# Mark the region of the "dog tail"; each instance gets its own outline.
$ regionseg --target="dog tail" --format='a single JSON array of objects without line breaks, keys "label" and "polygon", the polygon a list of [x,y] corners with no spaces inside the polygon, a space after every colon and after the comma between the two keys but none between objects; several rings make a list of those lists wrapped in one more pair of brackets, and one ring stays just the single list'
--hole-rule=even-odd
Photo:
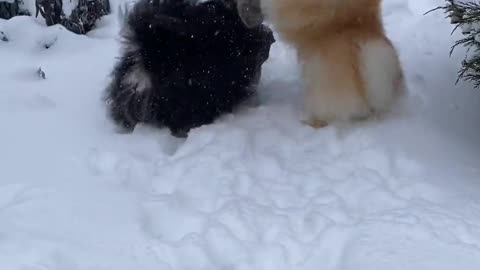
[{"label": "dog tail", "polygon": [[[148,122],[153,117],[152,112],[155,95],[152,81],[162,76],[157,66],[155,75],[151,65],[159,65],[162,61],[156,57],[159,48],[151,45],[156,43],[159,36],[182,35],[189,35],[189,28],[184,20],[173,15],[181,14],[187,5],[193,5],[190,0],[141,0],[132,7],[127,3],[123,7],[119,7],[118,19],[122,26],[122,56],[112,72],[113,80],[107,88],[105,94],[104,99],[107,104],[111,118],[126,131],[131,131],[138,122]],[[150,60],[155,59],[155,64]]]}]

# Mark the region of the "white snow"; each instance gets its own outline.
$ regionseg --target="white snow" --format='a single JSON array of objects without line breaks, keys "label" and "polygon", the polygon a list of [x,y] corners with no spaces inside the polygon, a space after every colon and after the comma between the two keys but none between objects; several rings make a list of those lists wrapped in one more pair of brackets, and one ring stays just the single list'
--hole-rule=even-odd
[{"label": "white snow", "polygon": [[[101,96],[118,53],[116,13],[107,17],[87,36],[75,35],[58,26],[45,27],[40,18],[16,17],[8,21],[0,20],[0,30],[8,36],[9,42],[0,41],[0,218],[0,270],[7,270],[293,270],[357,270],[361,269],[460,270],[480,269],[480,92],[467,83],[455,84],[457,70],[464,55],[460,50],[448,57],[450,47],[461,34],[449,35],[453,27],[440,11],[423,17],[424,12],[445,2],[441,0],[384,0],[384,15],[388,33],[398,50],[406,73],[409,95],[405,103],[388,117],[350,125],[314,130],[301,123],[300,83],[293,51],[280,41],[275,44],[264,70],[261,86],[261,105],[223,118],[214,124],[194,129],[187,140],[172,138],[167,131],[140,126],[131,134],[118,134],[106,115]],[[46,80],[36,75],[39,66],[46,73]]]}]

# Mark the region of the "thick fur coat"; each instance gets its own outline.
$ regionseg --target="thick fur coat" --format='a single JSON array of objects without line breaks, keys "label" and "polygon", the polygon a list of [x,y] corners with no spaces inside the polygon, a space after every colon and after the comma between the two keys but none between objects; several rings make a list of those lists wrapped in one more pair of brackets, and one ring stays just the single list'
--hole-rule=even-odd
[{"label": "thick fur coat", "polygon": [[331,122],[342,120],[364,119],[371,115],[388,111],[404,90],[403,74],[397,54],[390,40],[386,37],[381,19],[381,0],[261,0],[261,9],[267,20],[271,21],[282,38],[296,47],[302,67],[304,82],[306,86],[305,101],[305,106],[308,116],[307,123],[315,127],[322,127]]},{"label": "thick fur coat", "polygon": [[232,112],[235,108],[254,94],[261,75],[262,64],[268,59],[270,47],[274,42],[273,33],[269,28],[261,24],[251,28],[246,27],[238,13],[235,2],[227,0],[215,0],[197,3],[191,0],[140,0],[128,15],[123,30],[123,49],[121,57],[114,70],[112,82],[106,90],[105,98],[111,118],[123,129],[130,131],[140,122],[160,127],[168,127],[174,135],[185,136],[191,128],[211,123],[223,114]]}]

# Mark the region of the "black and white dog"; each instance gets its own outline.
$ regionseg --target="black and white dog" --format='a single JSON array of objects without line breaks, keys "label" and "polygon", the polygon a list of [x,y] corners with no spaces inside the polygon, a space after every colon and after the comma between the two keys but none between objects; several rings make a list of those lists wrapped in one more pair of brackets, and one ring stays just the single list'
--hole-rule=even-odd
[{"label": "black and white dog", "polygon": [[105,97],[111,118],[126,131],[132,131],[137,123],[145,123],[160,127],[168,127],[175,136],[186,136],[191,128],[211,123],[223,114],[232,112],[235,108],[254,94],[260,77],[262,65],[268,58],[271,45],[275,42],[272,31],[263,24],[253,27],[247,27],[240,17],[235,0],[212,0],[208,1],[182,0],[139,0],[127,16],[123,30],[124,45],[122,55],[113,72],[113,79],[106,90]]}]

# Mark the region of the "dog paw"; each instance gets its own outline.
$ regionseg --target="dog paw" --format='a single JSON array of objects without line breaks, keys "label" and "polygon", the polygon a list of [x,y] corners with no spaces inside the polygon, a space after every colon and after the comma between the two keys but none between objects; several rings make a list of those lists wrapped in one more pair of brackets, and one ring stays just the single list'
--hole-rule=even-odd
[{"label": "dog paw", "polygon": [[324,128],[324,127],[328,126],[328,122],[322,120],[314,119],[306,119],[308,120],[303,120],[302,123],[306,125],[310,126],[316,129]]}]

